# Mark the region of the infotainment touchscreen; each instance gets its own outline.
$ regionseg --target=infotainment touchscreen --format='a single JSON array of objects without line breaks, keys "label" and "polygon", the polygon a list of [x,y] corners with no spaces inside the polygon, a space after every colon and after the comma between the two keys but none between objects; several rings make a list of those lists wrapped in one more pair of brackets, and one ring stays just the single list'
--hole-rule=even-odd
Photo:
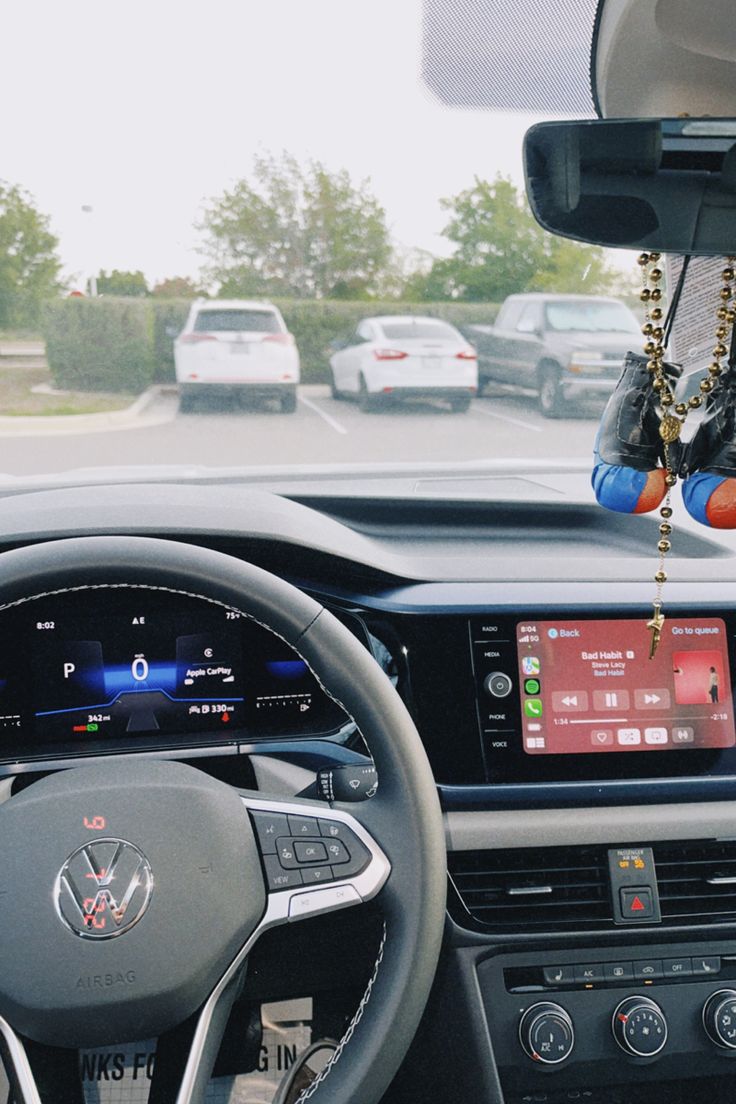
[{"label": "infotainment touchscreen", "polygon": [[516,626],[523,750],[530,756],[654,752],[677,750],[729,748],[736,743],[726,629],[723,619],[714,618],[666,619],[655,658],[649,658],[650,636],[644,618],[627,620],[525,621]]}]

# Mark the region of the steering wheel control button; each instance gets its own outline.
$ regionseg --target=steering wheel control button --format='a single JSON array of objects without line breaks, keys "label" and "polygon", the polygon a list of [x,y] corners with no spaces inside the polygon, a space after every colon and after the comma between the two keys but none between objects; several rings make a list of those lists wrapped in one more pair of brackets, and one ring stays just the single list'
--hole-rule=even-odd
[{"label": "steering wheel control button", "polygon": [[153,874],[148,860],[138,847],[122,839],[111,838],[91,841],[76,849],[68,858],[60,870],[56,884],[56,902],[59,915],[69,929],[82,938],[99,940],[108,939],[121,935],[140,920],[148,907],[153,889]]},{"label": "steering wheel control button", "polygon": [[692,957],[692,971],[693,975],[706,976],[720,972],[721,968],[721,961],[720,957],[711,956],[707,957]]},{"label": "steering wheel control button", "polygon": [[503,672],[494,671],[487,675],[483,683],[486,693],[493,698],[501,699],[509,696],[513,688],[513,683],[509,675]]},{"label": "steering wheel control button", "polygon": [[295,894],[289,904],[289,920],[297,920],[305,916],[316,915],[322,912],[331,911],[361,902],[361,897],[352,885],[348,885],[320,888],[312,891]]},{"label": "steering wheel control button", "polygon": [[346,843],[352,843],[357,838],[349,827],[340,822],[329,820],[319,819],[319,830],[321,835],[328,838],[341,840]]},{"label": "steering wheel control button", "polygon": [[319,837],[320,833],[318,827],[317,819],[315,817],[288,815],[289,829],[289,835],[296,837]]},{"label": "steering wheel control button", "polygon": [[571,965],[553,966],[543,968],[544,985],[551,986],[570,985],[575,983],[575,968]]},{"label": "steering wheel control button", "polygon": [[327,865],[322,867],[313,867],[302,869],[302,878],[305,885],[325,883],[331,881],[334,877],[332,869]]},{"label": "steering wheel control button", "polygon": [[736,990],[730,989],[724,989],[711,994],[704,1005],[702,1017],[705,1030],[712,1042],[723,1049],[736,1050]]},{"label": "steering wheel control button", "polygon": [[303,885],[301,871],[295,869],[285,869],[281,864],[280,857],[267,855],[264,858],[268,888],[271,892]]},{"label": "steering wheel control button", "polygon": [[350,854],[344,844],[337,840],[327,841],[328,860],[332,865],[347,863],[350,859]]},{"label": "steering wheel control button", "polygon": [[575,981],[579,984],[590,984],[603,982],[604,978],[604,970],[602,964],[586,964],[575,966]]},{"label": "steering wheel control button", "polygon": [[622,1049],[629,1054],[639,1057],[653,1057],[663,1049],[666,1043],[668,1030],[666,1020],[662,1011],[654,1001],[642,996],[626,997],[613,1012],[612,1027],[615,1040]]},{"label": "steering wheel control button", "polygon": [[277,842],[277,854],[280,865],[285,869],[296,869],[299,865],[294,849],[294,842],[289,838],[284,839],[280,838]]},{"label": "steering wheel control button", "polygon": [[320,840],[295,840],[293,846],[294,853],[298,863],[323,863],[327,862],[328,858],[325,846]]},{"label": "steering wheel control button", "polygon": [[662,964],[663,970],[663,976],[666,978],[692,976],[692,962],[690,958],[679,958],[677,959],[664,959]]},{"label": "steering wheel control button", "polygon": [[628,920],[640,921],[654,918],[654,908],[652,890],[648,887],[639,887],[635,888],[621,888],[620,893],[621,914]]},{"label": "steering wheel control button", "polygon": [[611,962],[604,964],[604,974],[606,982],[625,982],[632,981],[634,977],[632,962]]},{"label": "steering wheel control button", "polygon": [[547,1065],[556,1065],[568,1058],[574,1048],[574,1031],[572,1021],[566,1010],[559,1005],[549,1002],[541,1002],[529,1008],[522,1016],[519,1026],[519,1039],[524,1052],[534,1061]]},{"label": "steering wheel control button", "polygon": [[251,815],[253,820],[259,845],[263,854],[276,854],[276,843],[279,837],[290,836],[288,821],[286,814],[253,812]]},{"label": "steering wheel control button", "polygon": [[663,978],[663,968],[661,960],[641,960],[634,963],[634,978],[637,980],[657,980]]},{"label": "steering wheel control button", "polygon": [[[363,871],[370,861],[370,853],[351,829],[341,823],[327,820],[320,820],[319,825],[322,835],[326,842],[328,853],[328,861],[335,866],[335,877],[345,878],[354,876]],[[343,845],[333,852],[330,847],[336,843]]]}]

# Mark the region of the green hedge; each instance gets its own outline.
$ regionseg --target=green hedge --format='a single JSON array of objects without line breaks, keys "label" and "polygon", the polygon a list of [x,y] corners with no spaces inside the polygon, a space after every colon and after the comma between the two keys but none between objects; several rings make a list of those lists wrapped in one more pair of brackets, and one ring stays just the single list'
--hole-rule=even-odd
[{"label": "green hedge", "polygon": [[130,298],[108,299],[71,298],[47,303],[42,315],[42,330],[46,345],[47,360],[56,386],[70,390],[121,392],[139,393],[150,385],[154,377],[154,357],[152,315],[147,302]]},{"label": "green hedge", "polygon": [[[45,312],[44,327],[49,363],[55,381],[59,387],[93,390],[143,390],[151,381],[166,382],[175,380],[173,348],[174,335],[183,328],[191,303],[185,300],[141,300],[102,297],[97,299],[67,299],[50,304]],[[307,382],[327,382],[330,341],[350,335],[363,317],[384,314],[422,314],[444,319],[461,329],[473,323],[492,323],[498,311],[497,304],[437,303],[408,304],[395,302],[290,300],[274,300],[281,311],[300,352],[302,381]]]}]

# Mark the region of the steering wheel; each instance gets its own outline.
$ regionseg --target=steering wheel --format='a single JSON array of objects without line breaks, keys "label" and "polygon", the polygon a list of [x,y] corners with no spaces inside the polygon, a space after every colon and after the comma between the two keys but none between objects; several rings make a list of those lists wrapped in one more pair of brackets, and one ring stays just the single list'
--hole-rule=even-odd
[{"label": "steering wheel", "polygon": [[[367,989],[330,1062],[299,1099],[334,1104],[376,1104],[386,1090],[416,1031],[436,969],[444,922],[446,866],[442,820],[432,772],[413,722],[393,687],[362,644],[323,607],[283,580],[224,554],[176,542],[136,537],[90,537],[49,542],[0,555],[0,611],[60,594],[117,588],[173,592],[238,612],[275,632],[298,652],[326,690],[356,722],[374,757],[379,783],[375,797],[357,804],[310,802],[236,790],[181,762],[133,759],[67,769],[44,778],[0,806],[0,1034],[17,1104],[43,1104],[33,1057],[37,1050],[76,1061],[76,1049],[177,1034],[186,1038],[185,1058],[166,1099],[179,1104],[201,1104],[250,950],[266,929],[378,899],[384,918],[384,935]],[[298,845],[334,849],[330,884],[297,884],[281,859]]]}]

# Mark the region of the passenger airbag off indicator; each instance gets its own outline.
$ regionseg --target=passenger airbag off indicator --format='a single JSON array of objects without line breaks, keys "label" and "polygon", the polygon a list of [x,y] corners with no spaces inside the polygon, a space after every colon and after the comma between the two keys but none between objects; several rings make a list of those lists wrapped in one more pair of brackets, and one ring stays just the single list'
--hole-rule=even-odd
[{"label": "passenger airbag off indicator", "polygon": [[608,851],[613,916],[615,924],[649,924],[661,922],[661,918],[653,853],[651,848],[625,847]]}]

